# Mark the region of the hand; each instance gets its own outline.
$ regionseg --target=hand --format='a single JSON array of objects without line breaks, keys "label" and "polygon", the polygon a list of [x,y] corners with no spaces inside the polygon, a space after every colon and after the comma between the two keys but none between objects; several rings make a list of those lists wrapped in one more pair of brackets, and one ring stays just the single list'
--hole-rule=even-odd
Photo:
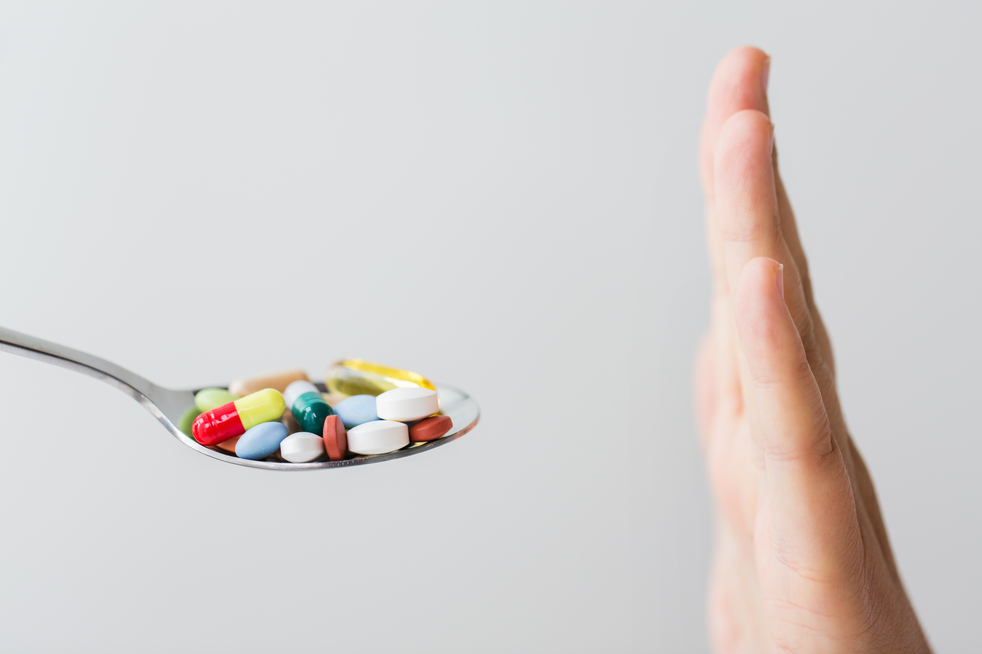
[{"label": "hand", "polygon": [[847,430],[837,397],[834,365],[829,339],[814,303],[808,270],[791,207],[778,173],[766,90],[770,59],[756,48],[739,48],[723,58],[712,80],[701,144],[700,162],[706,200],[707,234],[713,273],[712,324],[697,365],[697,403],[702,441],[717,509],[717,536],[708,607],[710,638],[717,652],[930,652],[929,647],[899,578],[870,476]]}]

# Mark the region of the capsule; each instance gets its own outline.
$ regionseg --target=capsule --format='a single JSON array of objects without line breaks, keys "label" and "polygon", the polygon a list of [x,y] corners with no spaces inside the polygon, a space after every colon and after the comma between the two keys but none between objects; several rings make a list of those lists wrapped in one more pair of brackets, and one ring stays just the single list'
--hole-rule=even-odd
[{"label": "capsule", "polygon": [[182,415],[177,428],[184,434],[191,437],[193,422],[201,412],[196,406],[192,406]]},{"label": "capsule", "polygon": [[285,389],[284,396],[286,404],[299,424],[302,431],[321,435],[327,417],[334,414],[334,410],[322,397],[318,389],[308,381],[294,381]]},{"label": "capsule", "polygon": [[207,388],[199,391],[195,394],[195,405],[199,412],[205,412],[213,410],[230,402],[233,402],[239,397],[222,388]]},{"label": "capsule", "polygon": [[229,385],[229,392],[238,398],[269,388],[274,389],[282,393],[289,384],[297,380],[303,380],[310,381],[304,369],[291,369],[278,372],[233,380]]},{"label": "capsule", "polygon": [[418,373],[384,366],[356,359],[348,359],[337,363],[326,372],[325,383],[330,392],[348,395],[377,395],[395,388],[411,388],[420,387],[432,390],[436,390],[433,384]]},{"label": "capsule", "polygon": [[202,445],[211,446],[244,434],[246,430],[262,423],[278,420],[284,412],[286,407],[283,395],[275,389],[265,389],[241,398],[198,416],[192,426],[192,435]]}]

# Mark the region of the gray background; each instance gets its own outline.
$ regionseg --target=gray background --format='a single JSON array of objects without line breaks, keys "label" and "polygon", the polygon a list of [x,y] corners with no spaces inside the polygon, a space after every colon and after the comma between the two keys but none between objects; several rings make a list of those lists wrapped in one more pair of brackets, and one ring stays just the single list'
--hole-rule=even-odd
[{"label": "gray background", "polygon": [[4,3],[0,12],[0,324],[98,354],[170,387],[192,387],[282,367],[302,365],[317,377],[337,357],[356,356],[410,368],[468,390],[482,403],[483,421],[471,436],[427,455],[360,469],[281,475],[224,465],[184,448],[128,397],[90,378],[8,355],[0,356],[0,648],[5,651],[688,652],[706,652],[703,605],[711,538],[711,509],[692,419],[690,363],[707,317],[708,282],[695,149],[710,74],[731,47],[754,42],[772,54],[772,105],[783,166],[840,364],[840,387],[850,425],[871,466],[906,584],[937,649],[965,653],[976,644],[982,570],[979,564],[979,276],[980,27],[979,3],[931,3],[931,8],[824,3],[536,4],[382,4]]}]

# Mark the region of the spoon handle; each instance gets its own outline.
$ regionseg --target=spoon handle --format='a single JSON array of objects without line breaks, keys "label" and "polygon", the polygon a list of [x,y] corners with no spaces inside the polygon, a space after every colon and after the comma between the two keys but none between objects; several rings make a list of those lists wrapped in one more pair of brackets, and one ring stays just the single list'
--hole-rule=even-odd
[{"label": "spoon handle", "polygon": [[162,397],[173,393],[158,386],[134,373],[104,359],[64,346],[35,337],[0,327],[0,351],[4,351],[76,371],[103,381],[115,387],[134,398],[159,418],[160,410],[156,405]]}]

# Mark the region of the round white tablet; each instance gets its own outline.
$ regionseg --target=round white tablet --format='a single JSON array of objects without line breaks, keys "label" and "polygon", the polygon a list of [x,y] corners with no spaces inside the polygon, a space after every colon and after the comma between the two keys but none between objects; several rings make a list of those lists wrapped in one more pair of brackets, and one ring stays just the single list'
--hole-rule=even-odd
[{"label": "round white tablet", "polygon": [[387,391],[377,396],[376,401],[377,414],[380,419],[407,422],[418,420],[437,413],[440,409],[436,391],[419,387],[415,388],[398,388]]},{"label": "round white tablet", "polygon": [[369,455],[388,453],[402,448],[409,444],[409,433],[407,425],[401,422],[385,420],[378,420],[360,424],[347,431],[347,440],[348,450],[356,454]]},{"label": "round white tablet", "polygon": [[304,463],[312,461],[324,454],[325,450],[323,439],[315,434],[307,432],[298,432],[292,434],[283,440],[280,445],[280,451],[282,458],[291,463]]}]

